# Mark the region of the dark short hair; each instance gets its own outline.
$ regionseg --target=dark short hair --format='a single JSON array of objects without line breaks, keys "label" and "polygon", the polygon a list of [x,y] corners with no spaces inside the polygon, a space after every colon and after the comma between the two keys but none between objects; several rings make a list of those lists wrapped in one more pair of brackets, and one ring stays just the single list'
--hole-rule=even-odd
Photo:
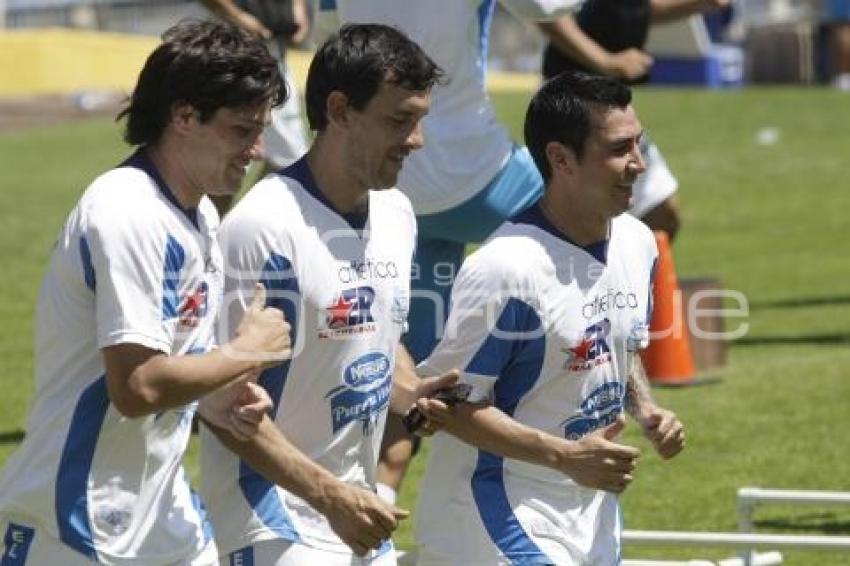
[{"label": "dark short hair", "polygon": [[412,91],[425,91],[442,80],[444,72],[417,44],[396,28],[379,24],[349,24],[327,39],[317,51],[309,68],[306,87],[306,106],[308,119],[311,129],[321,131],[327,127],[326,102],[331,92],[338,91],[344,93],[353,109],[362,111],[376,93],[384,81]]},{"label": "dark short hair", "polygon": [[554,141],[560,142],[571,149],[579,160],[583,157],[586,142],[594,125],[594,120],[613,108],[625,109],[630,103],[632,96],[631,89],[613,78],[576,71],[567,71],[546,82],[533,97],[527,110],[524,127],[525,142],[545,182],[549,181],[551,173],[545,150],[548,143]]},{"label": "dark short hair", "polygon": [[170,119],[171,108],[176,103],[186,103],[198,110],[202,122],[209,120],[220,107],[235,108],[257,104],[270,99],[274,106],[282,103],[287,96],[286,87],[275,60],[262,41],[230,24],[214,21],[184,20],[164,32],[161,43],[148,57],[126,106],[117,117],[127,117],[124,139],[131,145],[147,145],[157,143]]}]

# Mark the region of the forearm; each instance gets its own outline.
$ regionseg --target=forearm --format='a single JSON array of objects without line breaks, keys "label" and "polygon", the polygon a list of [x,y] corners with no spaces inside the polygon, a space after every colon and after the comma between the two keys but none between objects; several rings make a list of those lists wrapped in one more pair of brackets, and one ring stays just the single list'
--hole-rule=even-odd
[{"label": "forearm", "polygon": [[643,365],[639,356],[635,353],[626,387],[626,410],[635,420],[640,420],[646,416],[652,407],[657,406],[651,394],[651,388]]},{"label": "forearm", "polygon": [[443,424],[444,430],[469,444],[501,457],[519,460],[563,472],[563,463],[569,451],[569,442],[565,440],[520,423],[495,407],[462,403],[455,406],[452,412],[453,417]]},{"label": "forearm", "polygon": [[233,0],[201,0],[201,3],[209,10],[223,19],[233,22],[237,21],[238,17],[242,10],[231,1]]},{"label": "forearm", "polygon": [[538,26],[557,50],[569,57],[582,66],[604,74],[608,72],[610,53],[583,32],[572,16],[568,16],[551,22],[539,22]]},{"label": "forearm", "polygon": [[520,20],[533,22],[538,21],[549,21],[574,13],[580,6],[584,0],[576,0],[553,2],[549,1],[531,0],[513,0],[507,1],[503,0],[499,3],[512,14]]},{"label": "forearm", "polygon": [[240,441],[224,430],[216,427],[205,421],[206,425],[226,447],[235,453],[265,478],[291,493],[303,499],[321,513],[325,514],[339,491],[348,488],[339,479],[309,458],[288,440],[269,417],[265,417],[260,424],[258,432],[246,441]]},{"label": "forearm", "polygon": [[[248,372],[257,370],[260,366],[257,360],[240,359],[226,354],[221,350],[214,350],[205,354],[178,356],[159,354],[147,357],[143,362],[137,364],[127,378],[122,378],[119,370],[113,375],[107,372],[110,398],[122,414],[129,417],[138,417],[185,405],[220,387],[237,379]],[[125,350],[124,355],[131,356],[135,354]]]},{"label": "forearm", "polygon": [[399,344],[396,349],[395,367],[393,373],[393,379],[390,402],[390,409],[393,413],[404,415],[417,399],[417,392],[420,384],[420,380],[416,373],[414,361],[404,346]]},{"label": "forearm", "polygon": [[663,23],[670,22],[689,17],[694,14],[700,13],[713,7],[710,3],[705,0],[651,0],[651,19],[652,23]]}]

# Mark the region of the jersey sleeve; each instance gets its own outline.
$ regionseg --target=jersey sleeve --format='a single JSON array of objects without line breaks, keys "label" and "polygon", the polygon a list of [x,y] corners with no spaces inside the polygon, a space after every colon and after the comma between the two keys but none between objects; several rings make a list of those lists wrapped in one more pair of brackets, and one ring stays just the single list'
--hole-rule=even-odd
[{"label": "jersey sleeve", "polygon": [[[219,240],[225,260],[225,278],[223,303],[219,325],[219,343],[229,342],[236,334],[239,325],[256,292],[257,282],[265,287],[267,295],[266,306],[280,309],[290,326],[290,341],[293,346],[293,352],[297,354],[299,346],[298,340],[304,333],[299,331],[301,304],[301,293],[291,234],[288,229],[289,224],[285,215],[280,214],[280,206],[274,206],[260,197],[265,194],[261,185],[267,181],[261,181],[223,221],[219,234]],[[258,379],[258,384],[265,388],[273,402],[272,417],[277,414],[284,384],[289,371],[291,360],[286,360],[281,364],[264,370]]]},{"label": "jersey sleeve", "polygon": [[81,235],[78,243],[81,257],[86,268],[86,283],[95,292],[97,336],[98,348],[124,343],[133,343],[170,354],[176,331],[177,319],[171,312],[186,252],[175,239],[165,234],[147,222],[145,211],[137,209],[134,214],[124,214],[102,204],[92,208],[87,215],[86,228]]},{"label": "jersey sleeve", "polygon": [[256,286],[258,282],[265,287],[267,295],[266,305],[281,309],[294,329],[300,302],[300,292],[291,239],[286,231],[281,229],[281,223],[287,222],[280,218],[267,218],[267,211],[251,207],[239,210],[235,209],[223,222],[220,230],[219,239],[225,263],[224,296],[218,340],[223,344],[234,337],[244,314],[256,293]]},{"label": "jersey sleeve", "polygon": [[530,21],[543,21],[555,19],[562,16],[576,12],[580,7],[584,0],[499,0],[504,7],[518,18]]},{"label": "jersey sleeve", "polygon": [[543,337],[543,330],[538,310],[530,299],[534,294],[528,283],[524,283],[498,266],[474,259],[463,265],[454,284],[450,310],[443,337],[429,358],[422,362],[417,371],[430,375],[444,372],[454,368],[461,370],[460,381],[474,386],[469,401],[478,402],[492,399],[499,383],[520,379],[529,361],[535,359],[532,350]]}]

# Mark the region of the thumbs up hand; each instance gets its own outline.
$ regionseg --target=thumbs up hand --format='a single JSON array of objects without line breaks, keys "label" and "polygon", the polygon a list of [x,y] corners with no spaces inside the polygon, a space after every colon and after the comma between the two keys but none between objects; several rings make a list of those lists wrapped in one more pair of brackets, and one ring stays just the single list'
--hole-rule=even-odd
[{"label": "thumbs up hand", "polygon": [[226,353],[234,357],[256,361],[262,368],[276,366],[282,361],[291,357],[290,326],[286,321],[281,310],[273,307],[266,307],[267,294],[265,287],[260,283],[256,283],[255,293],[236,331],[236,337],[224,347]]}]

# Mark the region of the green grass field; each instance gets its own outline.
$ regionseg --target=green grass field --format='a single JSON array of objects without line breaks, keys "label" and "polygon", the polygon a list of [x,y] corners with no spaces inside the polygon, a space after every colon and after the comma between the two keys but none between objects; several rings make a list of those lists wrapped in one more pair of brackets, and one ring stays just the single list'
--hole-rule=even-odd
[{"label": "green grass field", "polygon": [[[640,90],[635,97],[639,115],[680,180],[685,223],[674,253],[680,277],[713,276],[749,298],[750,316],[729,324],[748,323],[749,333],[729,347],[729,365],[719,373],[722,383],[691,388],[655,390],[659,400],[679,413],[689,430],[688,448],[678,459],[662,464],[632,426],[624,439],[645,449],[636,480],[623,497],[627,528],[730,531],[737,529],[735,490],[744,485],[801,489],[850,490],[850,303],[850,255],[847,251],[850,202],[846,169],[850,152],[850,97],[823,89],[748,89],[739,91]],[[0,463],[19,441],[32,384],[32,318],[40,280],[51,244],[68,210],[89,180],[127,155],[116,126],[108,120],[94,119],[18,133],[0,133],[0,174],[3,204],[0,208],[0,248],[5,267],[0,274],[0,383],[5,391],[0,402]],[[782,507],[761,508],[755,516],[759,533],[850,534],[850,508]],[[736,554],[732,549],[631,547],[626,549],[626,557],[724,558]],[[494,99],[501,115],[518,137],[529,93],[500,94]],[[785,552],[785,565],[850,565],[850,552]],[[401,502],[413,508],[424,461],[418,460],[404,486]],[[774,145],[758,145],[757,132],[774,127],[780,136]],[[412,546],[411,528],[407,523],[396,538],[401,547]]]}]

